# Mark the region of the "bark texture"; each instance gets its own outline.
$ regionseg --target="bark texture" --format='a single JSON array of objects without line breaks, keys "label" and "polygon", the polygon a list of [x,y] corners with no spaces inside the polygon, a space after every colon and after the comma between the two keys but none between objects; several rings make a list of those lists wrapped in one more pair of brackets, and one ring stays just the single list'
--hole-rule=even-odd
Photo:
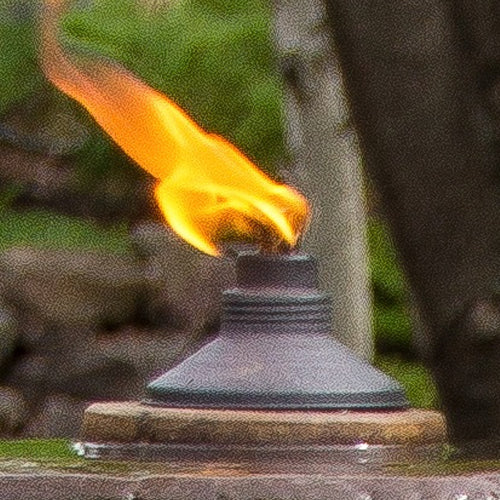
[{"label": "bark texture", "polygon": [[497,298],[500,282],[500,155],[499,113],[500,65],[500,6],[496,1],[390,0],[382,2],[367,0],[327,0],[330,22],[334,30],[367,166],[380,191],[403,261],[429,331],[429,363],[435,375],[447,413],[452,435],[458,441],[473,439],[497,439],[500,434],[500,390],[497,360],[500,352],[500,311]]},{"label": "bark texture", "polygon": [[373,346],[371,331],[371,302],[368,279],[367,250],[365,235],[365,212],[360,158],[356,135],[351,125],[338,63],[326,22],[326,9],[322,0],[280,0],[273,3],[275,11],[275,35],[285,87],[288,140],[292,156],[292,177],[310,201],[312,206],[311,224],[304,240],[304,249],[318,258],[323,288],[332,294],[333,300],[334,335],[364,358],[372,356]]}]

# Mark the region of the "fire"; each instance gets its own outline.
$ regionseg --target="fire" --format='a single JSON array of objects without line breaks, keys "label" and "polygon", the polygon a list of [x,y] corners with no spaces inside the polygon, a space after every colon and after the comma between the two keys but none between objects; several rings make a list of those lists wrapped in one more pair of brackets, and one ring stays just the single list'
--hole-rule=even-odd
[{"label": "fire", "polygon": [[123,150],[133,160],[157,179],[155,197],[166,221],[175,232],[196,248],[210,255],[219,255],[221,251],[221,239],[228,233],[275,247],[285,244],[294,247],[307,220],[308,206],[303,196],[288,186],[275,182],[258,169],[243,153],[223,138],[204,131],[178,106],[167,97],[150,87],[123,68],[107,61],[78,61],[65,54],[57,39],[58,20],[65,7],[66,0],[46,0],[42,28],[42,67],[48,79],[62,91],[83,105],[96,121]]}]

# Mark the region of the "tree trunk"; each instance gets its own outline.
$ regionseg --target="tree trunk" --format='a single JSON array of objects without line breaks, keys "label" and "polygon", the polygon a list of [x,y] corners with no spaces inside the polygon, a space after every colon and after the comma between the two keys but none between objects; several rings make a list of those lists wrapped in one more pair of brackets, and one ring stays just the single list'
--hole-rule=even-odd
[{"label": "tree trunk", "polygon": [[349,122],[349,116],[343,92],[343,86],[337,62],[325,23],[326,11],[322,0],[281,0],[273,3],[275,10],[275,37],[285,84],[288,127],[288,143],[293,157],[292,176],[312,204],[312,218],[304,243],[304,249],[318,258],[323,288],[332,293],[334,335],[361,356],[368,358],[372,356],[371,309],[365,235],[365,214],[361,168],[356,136]]},{"label": "tree trunk", "polygon": [[[476,2],[449,2],[442,0],[388,0],[381,2],[366,0],[328,0],[330,19],[336,38],[368,169],[379,188],[403,261],[429,331],[432,356],[428,360],[439,387],[453,438],[459,441],[471,439],[497,439],[500,434],[500,378],[498,372],[500,353],[500,303],[498,296],[500,269],[500,237],[499,124],[488,103],[500,72],[500,32],[493,27],[500,21],[498,2],[483,0]],[[485,67],[489,68],[490,79],[485,79]]]}]

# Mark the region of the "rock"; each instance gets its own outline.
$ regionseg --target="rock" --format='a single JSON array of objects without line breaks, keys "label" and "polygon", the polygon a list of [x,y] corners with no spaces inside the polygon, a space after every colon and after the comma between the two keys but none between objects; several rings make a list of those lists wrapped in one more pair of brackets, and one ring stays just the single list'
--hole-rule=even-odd
[{"label": "rock", "polygon": [[84,399],[108,399],[126,394],[132,398],[137,392],[137,379],[134,366],[119,359],[112,358],[103,353],[98,344],[95,328],[69,326],[69,328],[49,329],[44,336],[43,343],[17,360],[5,379],[11,384],[21,388],[32,403],[43,398],[49,393],[64,393],[69,396]]},{"label": "rock", "polygon": [[[54,348],[50,354],[52,366],[43,385],[52,392],[63,392],[71,396],[83,399],[106,400],[117,398],[143,398],[146,383],[154,375],[160,373],[172,366],[182,353],[187,341],[185,332],[174,332],[163,329],[159,330],[151,330],[125,327],[112,333],[104,333],[84,338],[81,342],[54,344]],[[61,360],[60,352],[65,353]],[[78,332],[74,332],[79,337]]]},{"label": "rock", "polygon": [[46,338],[48,334],[49,326],[44,323],[40,318],[28,311],[16,308],[18,341],[27,351],[31,351],[39,349],[45,345]]},{"label": "rock", "polygon": [[3,304],[0,299],[0,366],[3,366],[4,362],[10,357],[14,349],[17,337],[17,324],[12,311]]},{"label": "rock", "polygon": [[[4,376],[4,383],[19,389],[34,412],[22,435],[52,437],[76,435],[84,400],[142,399],[147,382],[168,369],[194,345],[193,340],[217,319],[220,309],[221,290],[231,281],[232,262],[205,256],[169,235],[163,226],[152,224],[135,233],[137,255],[119,256],[87,251],[14,248],[0,254],[0,271],[6,300],[14,306],[18,325],[18,336],[15,340],[20,349]],[[137,312],[142,302],[145,322],[139,326]]]},{"label": "rock", "polygon": [[3,434],[7,434],[12,433],[22,427],[27,416],[27,406],[25,401],[20,392],[10,387],[0,386],[0,428]]},{"label": "rock", "polygon": [[156,223],[146,223],[136,226],[132,233],[132,238],[138,255],[142,260],[146,279],[148,283],[148,293],[146,298],[145,314],[149,322],[158,325],[173,321],[173,325],[191,332],[196,337],[219,318],[221,306],[221,291],[234,280],[234,265],[232,260],[227,258],[216,258],[206,255],[191,247],[170,232],[167,227]]},{"label": "rock", "polygon": [[90,251],[53,249],[13,248],[0,255],[0,271],[3,275],[7,293],[17,302],[38,316],[42,321],[46,321],[53,325],[96,325],[104,323],[121,324],[131,320],[135,315],[138,301],[144,282],[140,269],[135,263],[132,257]]},{"label": "rock", "polygon": [[83,401],[75,399],[63,394],[52,394],[47,397],[42,404],[34,417],[25,428],[22,433],[22,437],[65,438],[77,437],[79,431],[84,409],[88,405]]},{"label": "rock", "polygon": [[48,358],[39,354],[30,353],[17,359],[13,367],[5,378],[9,384],[28,390],[34,387],[33,391],[37,391],[37,387],[45,383],[49,369],[49,362]]},{"label": "rock", "polygon": [[305,411],[241,410],[193,408],[177,408],[159,407],[130,402],[94,403],[85,412],[82,427],[82,439],[92,442],[143,442],[167,444],[188,444],[202,446],[293,446],[302,446],[355,445],[361,443],[369,445],[419,445],[442,444],[446,441],[446,427],[443,415],[436,411],[420,409],[412,409],[401,411]]},{"label": "rock", "polygon": [[[105,358],[114,362],[134,367],[134,376],[138,382],[138,391],[134,393],[135,398],[143,397],[145,384],[154,377],[176,364],[180,358],[184,356],[189,339],[186,331],[160,329],[150,330],[127,327],[116,332],[112,335],[102,335],[95,344],[95,352],[99,352]],[[130,380],[128,384],[130,390]]]},{"label": "rock", "polygon": [[115,398],[140,398],[144,396],[144,388],[148,380],[172,366],[184,352],[188,338],[185,332],[163,329],[155,330],[128,326],[111,332],[72,328],[61,331],[52,331],[47,334],[43,345],[17,359],[5,378],[9,384],[20,388],[30,401],[34,401],[48,393],[64,393],[74,398],[94,400],[107,400]]}]

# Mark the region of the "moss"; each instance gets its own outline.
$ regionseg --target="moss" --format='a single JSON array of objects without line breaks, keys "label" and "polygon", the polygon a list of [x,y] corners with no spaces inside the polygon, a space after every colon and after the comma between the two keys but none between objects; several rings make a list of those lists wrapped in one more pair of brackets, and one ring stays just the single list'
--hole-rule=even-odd
[{"label": "moss", "polygon": [[460,476],[481,473],[500,472],[500,460],[443,460],[441,461],[422,461],[413,463],[397,464],[392,464],[385,467],[385,472],[390,473],[395,473],[410,476]]},{"label": "moss", "polygon": [[57,439],[48,439],[44,440],[36,439],[28,439],[24,440],[4,440],[0,441],[0,458],[3,459],[7,458],[12,459],[52,459],[75,458],[74,452],[71,449],[67,440]]}]

